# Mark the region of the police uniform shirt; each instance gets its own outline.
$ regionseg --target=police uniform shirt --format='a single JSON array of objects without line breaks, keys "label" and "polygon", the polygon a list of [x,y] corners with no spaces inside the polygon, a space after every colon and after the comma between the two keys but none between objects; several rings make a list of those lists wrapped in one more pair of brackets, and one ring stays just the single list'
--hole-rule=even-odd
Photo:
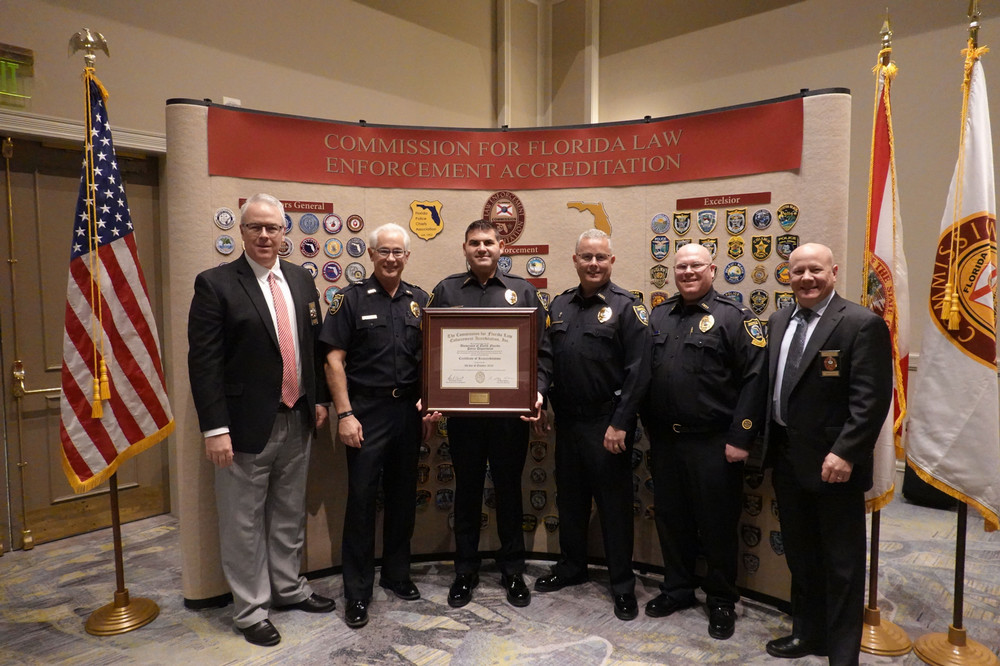
[{"label": "police uniform shirt", "polygon": [[590,297],[584,297],[578,286],[564,292],[555,298],[550,308],[550,325],[539,352],[538,388],[543,395],[551,394],[558,417],[560,407],[594,408],[613,401],[614,405],[609,424],[619,429],[630,428],[649,381],[650,342],[647,310],[630,292],[608,282]]},{"label": "police uniform shirt", "polygon": [[711,289],[697,303],[686,305],[678,293],[653,309],[650,318],[653,345],[651,382],[647,407],[643,411],[645,424],[651,421],[695,428],[719,427],[719,432],[728,430],[727,442],[742,449],[748,449],[761,426],[767,395],[767,365],[766,342],[760,321],[747,308]]},{"label": "police uniform shirt", "polygon": [[349,387],[381,388],[416,386],[420,380],[420,364],[422,352],[421,322],[422,312],[429,299],[427,293],[418,287],[401,281],[394,296],[390,296],[373,275],[360,284],[348,285],[334,296],[319,338],[325,345],[347,351],[345,369]]},{"label": "police uniform shirt", "polygon": [[540,342],[546,326],[547,313],[535,287],[525,279],[514,275],[504,275],[498,271],[484,284],[470,271],[449,276],[440,281],[432,293],[430,307],[537,307],[537,334]]}]

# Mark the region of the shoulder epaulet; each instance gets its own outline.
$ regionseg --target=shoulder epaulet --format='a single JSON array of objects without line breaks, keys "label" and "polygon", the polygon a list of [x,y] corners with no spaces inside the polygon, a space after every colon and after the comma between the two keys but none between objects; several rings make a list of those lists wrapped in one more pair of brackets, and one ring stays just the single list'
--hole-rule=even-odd
[{"label": "shoulder epaulet", "polygon": [[561,295],[569,294],[569,293],[574,291],[577,288],[575,287],[570,287],[560,294]]},{"label": "shoulder epaulet", "polygon": [[742,313],[747,314],[751,314],[751,311],[745,305],[723,295],[717,293],[714,298],[715,302],[720,302],[737,309]]}]

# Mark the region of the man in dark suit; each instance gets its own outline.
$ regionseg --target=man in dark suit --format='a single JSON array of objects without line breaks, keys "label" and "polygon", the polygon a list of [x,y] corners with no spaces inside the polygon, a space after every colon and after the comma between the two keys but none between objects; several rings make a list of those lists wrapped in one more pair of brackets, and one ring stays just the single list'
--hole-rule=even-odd
[{"label": "man in dark suit", "polygon": [[791,285],[797,303],[770,316],[770,394],[765,463],[772,464],[786,559],[792,575],[792,634],[767,642],[766,651],[774,657],[797,658],[811,654],[828,655],[831,664],[857,664],[862,636],[866,562],[865,493],[873,484],[873,448],[892,401],[891,336],[883,320],[867,309],[843,299],[833,291],[838,268],[828,247],[810,243],[795,249],[790,256]]},{"label": "man in dark suit", "polygon": [[305,489],[310,447],[315,429],[325,423],[329,398],[322,375],[322,358],[315,349],[320,323],[319,297],[310,274],[300,267],[277,259],[284,233],[284,211],[281,202],[268,194],[256,194],[241,209],[240,229],[245,251],[236,261],[198,274],[188,322],[190,381],[208,458],[216,467],[215,482],[222,566],[234,598],[234,624],[251,644],[276,645],[281,637],[267,617],[270,606],[314,612],[333,611],[334,601],[313,593],[299,571],[305,528]]}]

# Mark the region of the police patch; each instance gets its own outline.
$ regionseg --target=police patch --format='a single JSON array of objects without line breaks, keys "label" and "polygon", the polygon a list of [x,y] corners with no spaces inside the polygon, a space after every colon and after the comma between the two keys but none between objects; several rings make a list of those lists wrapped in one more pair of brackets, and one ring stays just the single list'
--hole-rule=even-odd
[{"label": "police patch", "polygon": [[784,204],[777,209],[777,217],[779,224],[785,231],[789,231],[796,223],[799,213],[799,209],[796,205],[788,203],[790,204]]},{"label": "police patch", "polygon": [[483,503],[487,508],[494,509],[496,508],[497,501],[496,498],[496,492],[494,487],[485,487],[483,495]]},{"label": "police patch", "polygon": [[741,538],[744,544],[749,547],[755,547],[760,544],[761,535],[761,531],[759,527],[747,524],[741,524],[740,529]]},{"label": "police patch", "polygon": [[542,520],[545,528],[548,533],[554,533],[559,527],[559,517],[556,515],[545,515]]},{"label": "police patch", "polygon": [[547,505],[547,492],[544,490],[530,490],[529,501],[533,509],[540,511]]},{"label": "police patch", "polygon": [[750,301],[749,308],[758,316],[762,314],[767,308],[769,301],[769,293],[765,290],[761,289],[757,289],[750,292]]},{"label": "police patch", "polygon": [[437,466],[437,481],[444,483],[448,483],[454,480],[454,471],[452,463],[442,463]]},{"label": "police patch", "polygon": [[768,272],[765,266],[759,263],[753,270],[751,274],[752,279],[754,283],[760,284],[764,283],[768,277]]},{"label": "police patch", "polygon": [[762,507],[762,496],[760,495],[745,493],[743,499],[743,508],[746,513],[751,516],[756,516],[760,514]]},{"label": "police patch", "polygon": [[418,319],[420,318],[420,308],[419,304],[415,301],[410,301],[410,310],[414,317]]},{"label": "police patch", "polygon": [[728,209],[726,212],[726,225],[728,233],[732,235],[737,235],[743,232],[746,227],[746,218],[747,208],[738,208],[736,209]]},{"label": "police patch", "polygon": [[658,291],[650,293],[650,303],[651,307],[655,307],[661,304],[667,300],[670,296],[665,292]]},{"label": "police patch", "polygon": [[652,217],[650,226],[654,234],[663,234],[670,228],[670,218],[664,213],[658,213]]},{"label": "police patch", "polygon": [[536,290],[536,295],[538,300],[540,304],[544,310],[548,311],[550,302],[550,294],[544,291]]},{"label": "police patch", "polygon": [[758,469],[752,470],[744,470],[744,481],[747,486],[752,489],[758,489],[763,482],[764,476],[762,471]]},{"label": "police patch", "polygon": [[450,488],[441,488],[436,493],[435,504],[438,509],[447,510],[453,506],[454,502],[454,490]]},{"label": "police patch", "polygon": [[693,239],[677,239],[674,243],[675,250],[678,250],[684,246],[693,242]]},{"label": "police patch", "polygon": [[334,295],[330,305],[329,314],[332,315],[336,314],[339,310],[343,302],[344,297],[344,293],[338,293]]},{"label": "police patch", "polygon": [[547,479],[547,473],[545,469],[540,467],[536,467],[531,469],[530,476],[532,482],[539,484],[545,483]]},{"label": "police patch", "polygon": [[759,209],[753,213],[752,222],[754,228],[761,230],[765,229],[770,226],[772,220],[772,216],[770,211],[766,209]]},{"label": "police patch", "polygon": [[751,236],[751,255],[760,262],[766,259],[770,256],[772,248],[772,236],[768,235],[761,236]]},{"label": "police patch", "polygon": [[687,233],[691,225],[691,212],[675,212],[673,215],[673,229],[677,235],[683,235]]},{"label": "police patch", "polygon": [[733,236],[728,241],[728,247],[727,254],[734,259],[738,259],[744,255],[744,239],[739,236]]},{"label": "police patch", "polygon": [[760,558],[755,554],[744,552],[742,556],[744,566],[747,572],[752,574],[758,571],[760,564]]},{"label": "police patch", "polygon": [[662,265],[654,265],[649,270],[651,283],[658,288],[663,288],[667,281],[668,275],[668,271],[666,267]]},{"label": "police patch", "polygon": [[498,270],[505,275],[508,274],[512,267],[513,262],[511,256],[503,255],[499,257],[497,266]]},{"label": "police patch", "polygon": [[724,270],[724,277],[726,281],[731,284],[736,284],[743,281],[746,272],[744,266],[739,262],[734,261],[727,264]]},{"label": "police patch", "polygon": [[746,331],[751,338],[751,344],[754,346],[764,348],[768,345],[762,329],[761,323],[758,319],[754,318],[749,320],[744,320],[744,327]]},{"label": "police patch", "polygon": [[634,304],[633,309],[638,319],[644,326],[648,326],[649,321],[648,312],[643,304],[635,305]]},{"label": "police patch", "polygon": [[657,261],[661,261],[667,257],[669,253],[670,242],[668,237],[664,235],[658,235],[653,237],[650,243],[650,249],[652,257]]},{"label": "police patch", "polygon": [[775,305],[775,309],[781,309],[795,305],[794,304],[794,296],[793,292],[779,291],[774,291]]},{"label": "police patch", "polygon": [[532,514],[526,513],[522,515],[522,531],[527,532],[533,532],[536,530],[538,523],[537,517]]},{"label": "police patch", "polygon": [[788,259],[793,250],[797,248],[799,244],[799,236],[792,234],[784,234],[777,237],[776,242],[776,251],[778,255],[784,259]]},{"label": "police patch", "polygon": [[536,462],[541,462],[546,457],[547,449],[547,442],[540,440],[530,441],[529,449],[532,459]]},{"label": "police patch", "polygon": [[770,531],[769,540],[770,545],[774,553],[780,556],[784,555],[783,535],[780,531],[774,530]]},{"label": "police patch", "polygon": [[740,291],[733,290],[727,291],[722,294],[725,297],[738,303],[743,304],[743,295]]},{"label": "police patch", "polygon": [[631,449],[631,465],[633,470],[638,469],[642,462],[643,458],[643,452],[636,448]]},{"label": "police patch", "polygon": [[790,284],[790,269],[788,260],[776,265],[774,272],[775,278],[780,284],[785,285]]},{"label": "police patch", "polygon": [[714,237],[708,237],[699,239],[699,244],[707,248],[710,252],[712,258],[715,259],[717,255],[718,243],[718,239]]},{"label": "police patch", "polygon": [[702,233],[706,234],[712,232],[716,225],[716,211],[712,210],[703,210],[698,213],[697,224]]}]

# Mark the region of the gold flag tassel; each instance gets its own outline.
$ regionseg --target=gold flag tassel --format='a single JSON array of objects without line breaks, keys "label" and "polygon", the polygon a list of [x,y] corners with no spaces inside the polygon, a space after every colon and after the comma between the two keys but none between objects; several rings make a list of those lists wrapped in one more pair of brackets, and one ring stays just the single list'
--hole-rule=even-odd
[{"label": "gold flag tassel", "polygon": [[103,357],[100,362],[100,396],[101,400],[108,400],[111,396],[106,364]]}]

